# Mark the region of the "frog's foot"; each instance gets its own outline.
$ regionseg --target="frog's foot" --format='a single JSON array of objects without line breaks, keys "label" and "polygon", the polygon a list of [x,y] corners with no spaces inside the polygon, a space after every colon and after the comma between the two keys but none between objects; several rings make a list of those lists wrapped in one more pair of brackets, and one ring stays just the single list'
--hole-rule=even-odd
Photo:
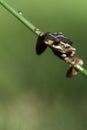
[{"label": "frog's foot", "polygon": [[75,66],[78,64],[78,65],[82,66],[83,64],[83,60],[75,56],[76,57],[70,58],[66,58],[66,62],[70,63],[72,61],[75,63],[69,66],[71,67],[69,68],[66,75],[68,76],[66,77],[72,77],[77,75],[78,73],[78,71]]},{"label": "frog's foot", "polygon": [[77,69],[75,67],[71,66],[68,70],[66,74],[67,77],[72,77],[77,75],[78,73]]},{"label": "frog's foot", "polygon": [[77,64],[81,66],[84,64],[83,60],[75,56],[72,58],[72,62],[73,60],[75,62],[74,66]]}]

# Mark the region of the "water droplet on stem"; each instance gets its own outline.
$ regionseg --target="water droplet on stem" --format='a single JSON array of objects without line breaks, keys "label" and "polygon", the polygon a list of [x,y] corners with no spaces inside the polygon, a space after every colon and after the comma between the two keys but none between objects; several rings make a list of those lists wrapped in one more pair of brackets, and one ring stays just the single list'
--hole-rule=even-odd
[{"label": "water droplet on stem", "polygon": [[17,12],[21,15],[22,15],[24,14],[20,11]]}]

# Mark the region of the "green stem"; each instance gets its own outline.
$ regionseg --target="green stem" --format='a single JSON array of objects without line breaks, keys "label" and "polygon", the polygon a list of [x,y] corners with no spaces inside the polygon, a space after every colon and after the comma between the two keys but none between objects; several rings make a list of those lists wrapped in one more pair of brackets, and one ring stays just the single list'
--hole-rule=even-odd
[{"label": "green stem", "polygon": [[[38,28],[37,28],[29,21],[24,17],[23,16],[21,12],[17,11],[16,12],[14,8],[13,10],[13,6],[12,8],[5,0],[0,0],[0,4],[6,9],[14,16],[20,21],[29,29],[35,34],[39,36],[41,32]],[[81,66],[77,64],[76,67],[76,69],[80,71],[83,75],[87,76],[87,70],[85,69]],[[70,62],[71,65],[73,65],[73,62]]]},{"label": "green stem", "polygon": [[[81,66],[77,64],[76,63],[75,68],[85,76],[87,77],[87,70]],[[69,63],[72,65],[75,63],[72,61]]]},{"label": "green stem", "polygon": [[37,35],[41,34],[40,33],[40,31],[29,21],[24,17],[23,18],[22,13],[19,13],[21,12],[14,10],[16,9],[12,9],[14,8],[12,7],[4,0],[0,0],[0,4],[6,9],[14,16],[19,20],[27,27],[33,32]]},{"label": "green stem", "polygon": [[86,69],[82,67],[77,64],[76,67],[80,72],[86,76],[87,76],[87,70]]}]

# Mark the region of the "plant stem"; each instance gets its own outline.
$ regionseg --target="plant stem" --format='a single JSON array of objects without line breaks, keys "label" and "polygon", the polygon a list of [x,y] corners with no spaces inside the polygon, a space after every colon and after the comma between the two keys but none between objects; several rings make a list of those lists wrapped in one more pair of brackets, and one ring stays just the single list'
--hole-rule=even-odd
[{"label": "plant stem", "polygon": [[87,76],[87,70],[86,69],[82,67],[77,64],[76,63],[76,68],[83,74],[86,76]]},{"label": "plant stem", "polygon": [[24,17],[23,16],[21,12],[20,11],[16,11],[16,10],[12,8],[14,7],[12,7],[4,0],[0,0],[0,4],[6,9],[14,16],[19,20],[27,27],[33,32],[37,35],[41,34],[39,33],[41,32],[36,30],[38,29],[29,21]]},{"label": "plant stem", "polygon": [[[12,7],[4,0],[0,0],[0,4],[6,9],[14,16],[20,21],[29,29],[35,34],[39,36],[41,32],[38,28],[37,28],[29,21],[24,17],[20,11],[16,11],[16,10],[12,8],[14,7]],[[81,66],[77,64],[75,67],[76,67],[76,69],[80,71],[83,75],[87,76],[87,70]],[[73,65],[73,62],[70,62],[71,65]]]},{"label": "plant stem", "polygon": [[[75,68],[85,76],[87,77],[87,70],[81,66],[77,64],[76,63]],[[73,65],[74,63],[74,61],[70,61],[70,64]]]}]

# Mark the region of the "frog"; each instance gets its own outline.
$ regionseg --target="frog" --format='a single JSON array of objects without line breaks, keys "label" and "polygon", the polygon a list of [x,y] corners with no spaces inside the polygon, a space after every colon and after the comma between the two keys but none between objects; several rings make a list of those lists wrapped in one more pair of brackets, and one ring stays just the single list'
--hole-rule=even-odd
[{"label": "frog", "polygon": [[54,54],[55,55],[66,62],[66,63],[70,63],[72,60],[74,63],[74,64],[69,66],[69,68],[66,74],[67,77],[72,77],[78,74],[78,70],[75,68],[75,65],[78,64],[82,66],[83,64],[83,60],[76,56],[76,52],[77,50],[74,46],[73,48],[73,44],[72,39],[71,41],[68,37],[64,36],[62,32],[50,33],[52,32],[47,32],[45,33],[44,33],[39,36],[38,36],[36,44],[36,53],[37,55],[41,55],[46,49],[48,47],[51,49]]}]

